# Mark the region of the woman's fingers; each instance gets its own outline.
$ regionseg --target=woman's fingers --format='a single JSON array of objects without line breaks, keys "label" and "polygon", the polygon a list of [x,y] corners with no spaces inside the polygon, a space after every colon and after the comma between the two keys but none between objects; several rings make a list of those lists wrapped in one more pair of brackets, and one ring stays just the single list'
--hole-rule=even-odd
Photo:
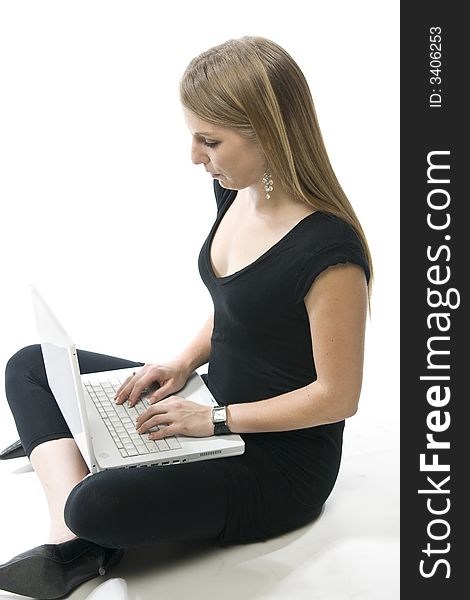
[{"label": "woman's fingers", "polygon": [[142,371],[138,372],[127,378],[123,385],[115,396],[116,404],[122,404],[127,400],[130,406],[134,406],[140,398],[142,393],[155,379],[155,375],[153,375],[148,371]]},{"label": "woman's fingers", "polygon": [[115,399],[118,404],[122,404],[127,398],[130,390],[132,388],[131,383],[137,373],[133,373],[133,374],[126,378],[125,380],[116,393]]},{"label": "woman's fingers", "polygon": [[168,425],[168,415],[165,413],[162,414],[154,415],[146,421],[142,423],[142,425],[136,427],[138,433],[143,434],[149,432],[152,428],[156,426],[160,427],[164,425]]},{"label": "woman's fingers", "polygon": [[150,394],[146,397],[149,404],[153,405],[154,404],[160,402],[170,394],[175,393],[175,389],[170,389],[171,382],[170,381],[162,385],[155,391]]},{"label": "woman's fingers", "polygon": [[159,403],[150,407],[137,418],[136,423],[136,428],[139,433],[144,433],[156,425],[168,424],[168,405],[163,403]]},{"label": "woman's fingers", "polygon": [[116,396],[118,396],[124,389],[125,388],[136,373],[137,372],[133,372],[132,374],[128,376],[118,389],[116,393]]},{"label": "woman's fingers", "polygon": [[150,406],[143,412],[138,417],[135,424],[139,427],[140,426],[154,416],[167,413],[169,409],[168,401],[164,401]]},{"label": "woman's fingers", "polygon": [[139,401],[142,394],[147,387],[155,380],[155,376],[148,372],[147,374],[135,380],[133,387],[129,394],[128,399],[128,404],[132,407]]}]

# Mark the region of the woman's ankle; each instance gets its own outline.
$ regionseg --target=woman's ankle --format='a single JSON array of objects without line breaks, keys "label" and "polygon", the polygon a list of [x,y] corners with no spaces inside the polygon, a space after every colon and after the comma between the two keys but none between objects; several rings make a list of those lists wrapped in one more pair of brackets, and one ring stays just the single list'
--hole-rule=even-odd
[{"label": "woman's ankle", "polygon": [[78,539],[76,535],[71,532],[51,532],[49,537],[48,544],[58,544],[73,540],[74,539]]}]

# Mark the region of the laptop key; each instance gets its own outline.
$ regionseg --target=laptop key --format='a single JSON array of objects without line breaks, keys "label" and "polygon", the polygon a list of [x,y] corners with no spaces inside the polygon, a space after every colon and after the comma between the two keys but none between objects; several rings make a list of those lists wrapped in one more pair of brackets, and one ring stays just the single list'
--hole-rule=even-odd
[{"label": "laptop key", "polygon": [[162,440],[155,440],[156,445],[157,445],[159,450],[168,450],[169,448],[168,444],[165,439],[160,439]]},{"label": "laptop key", "polygon": [[115,432],[111,431],[111,436],[112,434],[113,439],[118,447],[123,447],[123,443],[120,439]]},{"label": "laptop key", "polygon": [[169,438],[165,438],[170,449],[177,449],[181,448],[181,443],[174,437],[167,437]]},{"label": "laptop key", "polygon": [[131,420],[135,421],[139,415],[139,414],[135,408],[127,408],[126,411]]}]

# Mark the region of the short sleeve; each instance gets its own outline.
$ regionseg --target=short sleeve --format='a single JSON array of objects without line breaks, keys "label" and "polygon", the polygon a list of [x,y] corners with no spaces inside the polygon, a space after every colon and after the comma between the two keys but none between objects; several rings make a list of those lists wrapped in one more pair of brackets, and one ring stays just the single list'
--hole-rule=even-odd
[{"label": "short sleeve", "polygon": [[342,239],[315,250],[307,255],[302,268],[300,272],[295,292],[295,302],[302,302],[309,291],[317,276],[329,267],[342,263],[352,263],[361,266],[364,271],[367,283],[369,282],[370,276],[370,269],[361,243],[359,238],[352,228],[348,225],[344,224]]}]

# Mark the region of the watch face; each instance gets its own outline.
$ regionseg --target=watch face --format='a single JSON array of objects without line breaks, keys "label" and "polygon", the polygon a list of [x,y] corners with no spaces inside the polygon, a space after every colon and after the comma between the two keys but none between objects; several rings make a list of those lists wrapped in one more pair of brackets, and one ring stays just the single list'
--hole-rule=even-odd
[{"label": "watch face", "polygon": [[218,408],[213,408],[213,422],[216,423],[221,422],[225,422],[226,420],[226,411],[225,407],[216,407]]}]

